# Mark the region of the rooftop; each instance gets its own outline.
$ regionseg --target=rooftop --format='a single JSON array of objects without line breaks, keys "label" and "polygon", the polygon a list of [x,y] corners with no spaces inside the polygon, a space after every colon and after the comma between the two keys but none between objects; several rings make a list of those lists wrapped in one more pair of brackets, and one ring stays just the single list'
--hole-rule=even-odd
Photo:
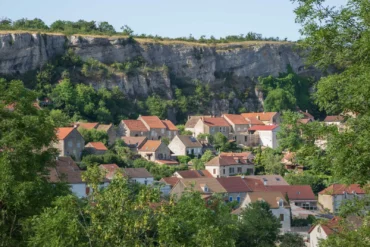
[{"label": "rooftop", "polygon": [[183,178],[195,178],[206,177],[213,178],[213,176],[206,170],[184,170],[182,171],[177,171],[176,173]]},{"label": "rooftop", "polygon": [[[185,185],[184,186],[189,188],[193,187],[193,189],[202,193],[225,193],[227,192],[221,184],[214,178],[189,178],[187,179],[180,179],[179,183],[180,182],[181,182]],[[204,191],[204,189],[202,189],[206,186],[208,188],[208,192]]]},{"label": "rooftop", "polygon": [[172,186],[174,186],[180,179],[176,177],[165,177],[160,180],[161,181]]},{"label": "rooftop", "polygon": [[246,192],[250,192],[251,190],[244,181],[241,177],[223,177],[221,178],[217,178],[218,182],[225,188],[227,192],[231,193]]},{"label": "rooftop", "polygon": [[62,128],[57,128],[56,132],[58,140],[63,140],[75,129],[72,127],[60,127]]},{"label": "rooftop", "polygon": [[103,151],[107,151],[108,150],[106,146],[105,147],[104,143],[100,142],[90,142],[84,146],[87,147],[92,147],[97,150]]},{"label": "rooftop", "polygon": [[365,191],[361,188],[359,184],[343,185],[345,184],[332,184],[327,188],[319,192],[319,194],[326,195],[337,195],[346,193],[351,194],[355,193],[358,194],[365,194]]},{"label": "rooftop", "polygon": [[229,156],[217,156],[212,159],[205,164],[207,166],[221,166],[240,165],[253,165],[253,164],[247,157]]},{"label": "rooftop", "polygon": [[187,147],[192,148],[201,148],[202,146],[202,145],[195,137],[187,135],[177,135],[177,139],[178,137],[182,143]]},{"label": "rooftop", "polygon": [[339,115],[335,115],[337,116],[327,116],[324,120],[324,122],[342,122],[344,121],[344,117]]},{"label": "rooftop", "polygon": [[159,129],[166,128],[166,125],[156,116],[140,116],[139,119],[140,119],[144,122],[152,129],[152,128]]},{"label": "rooftop", "polygon": [[139,151],[144,152],[154,152],[158,149],[162,142],[159,140],[150,140],[146,141],[144,145],[139,149]]},{"label": "rooftop", "polygon": [[113,179],[114,176],[116,172],[120,170],[120,168],[115,164],[102,164],[99,166],[102,170],[103,169],[107,172],[106,174],[106,178],[110,180]]},{"label": "rooftop", "polygon": [[122,139],[126,145],[131,147],[132,146],[139,148],[143,145],[147,138],[145,136],[141,136],[135,137],[124,136],[120,139]]},{"label": "rooftop", "polygon": [[284,207],[289,207],[289,205],[284,196],[281,192],[275,191],[265,191],[261,192],[258,192],[248,193],[247,197],[249,197],[252,203],[255,202],[260,201],[264,201],[270,205],[270,208],[274,209],[275,208],[279,208],[279,201],[282,200],[283,200],[284,204]]},{"label": "rooftop", "polygon": [[61,182],[62,181],[72,184],[84,183],[82,180],[81,175],[81,171],[77,165],[73,160],[72,158],[68,157],[58,157],[55,167],[49,169],[50,173],[48,179],[51,183]]},{"label": "rooftop", "polygon": [[114,125],[112,124],[99,124],[99,127],[98,125],[97,130],[106,132]]},{"label": "rooftop", "polygon": [[248,178],[258,179],[264,183],[269,186],[278,185],[289,185],[284,179],[282,176],[278,175],[254,175],[252,176],[248,176]]},{"label": "rooftop", "polygon": [[270,191],[278,191],[282,193],[284,195],[288,195],[289,200],[315,200],[316,202],[316,198],[310,186],[308,185],[277,185],[273,186],[266,186],[266,188]]},{"label": "rooftop", "polygon": [[189,116],[189,117],[185,125],[185,128],[194,128],[197,123],[201,117],[212,117],[210,116]]},{"label": "rooftop", "polygon": [[178,128],[171,122],[173,121],[167,120],[162,120],[162,122],[168,130],[174,131],[178,131]]},{"label": "rooftop", "polygon": [[78,127],[83,128],[89,130],[97,128],[99,124],[98,122],[90,123],[86,123],[81,122],[77,123]]},{"label": "rooftop", "polygon": [[227,127],[231,126],[229,124],[224,118],[220,117],[204,117],[203,120],[204,124],[212,127],[216,126],[217,127]]},{"label": "rooftop", "polygon": [[271,121],[273,117],[278,113],[276,112],[257,112],[255,113],[242,113],[241,115],[245,118],[251,119],[254,118],[263,121]]},{"label": "rooftop", "polygon": [[146,168],[124,168],[124,174],[128,176],[130,178],[153,178],[153,175],[148,172]]},{"label": "rooftop", "polygon": [[143,123],[139,120],[122,120],[122,121],[127,128],[132,131],[134,131],[147,132],[148,130]]},{"label": "rooftop", "polygon": [[249,124],[249,120],[248,122],[242,115],[232,114],[224,114],[223,116],[226,118],[232,123],[236,125],[245,125]]},{"label": "rooftop", "polygon": [[249,131],[271,131],[279,127],[278,125],[256,125],[252,126],[252,127],[247,130]]}]

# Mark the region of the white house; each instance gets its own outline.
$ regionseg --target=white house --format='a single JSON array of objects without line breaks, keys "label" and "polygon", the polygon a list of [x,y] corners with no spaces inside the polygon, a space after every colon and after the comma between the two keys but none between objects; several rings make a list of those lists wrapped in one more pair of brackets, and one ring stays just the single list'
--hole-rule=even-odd
[{"label": "white house", "polygon": [[193,155],[197,157],[199,157],[202,155],[202,151],[203,147],[202,145],[195,137],[186,135],[176,135],[169,144],[168,148],[173,152],[175,156],[184,155]]},{"label": "white house", "polygon": [[143,168],[124,168],[123,171],[124,175],[128,177],[130,181],[140,183],[140,184],[151,185],[153,184],[154,179],[153,175],[148,172],[147,169]]},{"label": "white house", "polygon": [[252,192],[248,193],[241,205],[240,209],[247,207],[251,203],[259,201],[264,201],[270,205],[270,209],[274,216],[280,220],[281,226],[282,231],[289,231],[291,227],[291,218],[290,205],[285,199],[281,192],[273,191],[262,191],[260,192]]},{"label": "white house", "polygon": [[278,146],[277,134],[280,129],[281,128],[277,125],[255,125],[248,129],[248,133],[249,131],[252,135],[255,131],[256,132],[259,134],[260,141],[260,145],[263,146],[273,148],[277,148]]},{"label": "white house", "polygon": [[310,247],[319,247],[320,241],[323,240],[327,239],[329,235],[333,234],[337,229],[339,222],[340,218],[336,217],[334,217],[334,218],[324,223],[318,224],[314,226],[313,225],[309,231],[308,230],[310,242]]}]

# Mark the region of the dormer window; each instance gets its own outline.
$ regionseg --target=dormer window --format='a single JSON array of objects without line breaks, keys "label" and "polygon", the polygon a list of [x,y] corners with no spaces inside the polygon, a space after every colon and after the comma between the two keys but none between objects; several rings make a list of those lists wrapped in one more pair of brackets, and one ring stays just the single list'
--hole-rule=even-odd
[{"label": "dormer window", "polygon": [[208,186],[205,184],[201,184],[200,186],[204,192],[208,193],[209,191],[210,193]]},{"label": "dormer window", "polygon": [[283,207],[284,206],[284,202],[281,198],[279,201],[279,207]]}]

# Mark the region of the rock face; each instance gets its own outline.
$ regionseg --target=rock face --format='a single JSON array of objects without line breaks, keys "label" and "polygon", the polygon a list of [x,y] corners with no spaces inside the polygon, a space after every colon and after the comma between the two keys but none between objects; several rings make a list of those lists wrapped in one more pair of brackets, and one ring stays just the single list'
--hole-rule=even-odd
[{"label": "rock face", "polygon": [[[10,34],[0,34],[0,74],[21,74],[38,68],[58,55],[63,55],[67,49],[71,49],[84,60],[94,58],[105,64],[129,61],[137,57],[142,57],[150,67],[168,66],[168,71],[154,71],[134,76],[116,76],[112,79],[101,81],[89,81],[95,87],[109,87],[117,86],[128,95],[145,97],[154,92],[162,91],[166,98],[172,98],[172,89],[180,80],[190,83],[195,79],[215,87],[233,87],[234,91],[249,89],[255,100],[247,102],[232,102],[233,105],[243,104],[251,110],[256,110],[262,107],[255,92],[253,81],[260,76],[277,75],[281,72],[286,71],[286,67],[289,63],[296,73],[316,76],[318,72],[304,67],[304,60],[296,50],[294,44],[285,42],[246,42],[238,44],[200,45],[189,43],[173,41],[153,41],[141,40],[133,41],[122,38],[106,37],[74,36],[66,37],[62,35],[40,34],[32,34],[28,33]],[[221,100],[212,103],[212,108],[217,112],[223,110],[228,107],[229,101]],[[233,77],[232,84],[225,85],[225,79]]]}]

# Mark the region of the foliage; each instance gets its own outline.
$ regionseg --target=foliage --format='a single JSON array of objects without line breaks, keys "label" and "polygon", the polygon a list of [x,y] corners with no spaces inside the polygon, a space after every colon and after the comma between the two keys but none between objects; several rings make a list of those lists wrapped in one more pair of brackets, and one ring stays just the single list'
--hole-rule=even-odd
[{"label": "foliage", "polygon": [[101,142],[107,145],[108,141],[108,135],[106,132],[97,130],[98,129],[87,129],[80,127],[78,129],[79,133],[83,136],[84,139],[86,144],[90,142]]},{"label": "foliage", "polygon": [[153,175],[156,180],[159,180],[164,177],[168,177],[172,176],[174,172],[184,170],[188,170],[187,165],[173,166],[162,165],[140,158],[135,160],[134,159],[133,166],[136,168],[145,168]]},{"label": "foliage", "polygon": [[89,165],[96,164],[116,164],[121,167],[126,167],[131,166],[131,163],[128,163],[126,159],[113,151],[108,151],[101,155],[91,154],[87,154],[83,156],[80,166],[82,168],[84,168]]},{"label": "foliage", "polygon": [[262,164],[263,169],[265,172],[265,174],[270,174],[283,175],[285,171],[284,165],[281,162],[282,157],[278,154],[276,154],[274,150],[270,148],[266,148],[268,149],[263,150],[260,162],[261,166]]},{"label": "foliage", "polygon": [[301,235],[297,233],[290,233],[288,232],[281,236],[279,240],[280,242],[280,247],[305,247],[306,245]]},{"label": "foliage", "polygon": [[59,127],[64,127],[69,126],[70,122],[71,124],[71,119],[63,112],[60,110],[54,110],[54,109],[50,111],[49,115],[52,122],[54,126]]},{"label": "foliage", "polygon": [[291,185],[310,185],[310,186],[315,194],[316,194],[326,188],[327,182],[327,177],[318,175],[311,174],[309,171],[306,171],[302,173],[289,173],[284,177],[287,182]]},{"label": "foliage", "polygon": [[166,118],[167,114],[167,106],[166,101],[163,101],[160,96],[156,95],[149,96],[145,102],[147,107],[150,114],[150,115],[154,115],[157,116],[162,119]]},{"label": "foliage", "polygon": [[279,221],[272,213],[269,205],[265,202],[261,201],[249,204],[242,212],[240,216],[241,218],[238,224],[238,232],[239,234],[237,242],[237,246],[252,246],[250,247],[259,246],[275,246],[275,243],[278,239],[279,233],[279,229],[281,225]]},{"label": "foliage", "polygon": [[271,111],[278,112],[284,110],[293,110],[296,104],[296,100],[293,96],[293,95],[288,92],[284,91],[285,90],[278,88],[280,89],[275,89],[269,92],[265,100],[264,101],[264,109],[267,111]]},{"label": "foliage", "polygon": [[200,140],[205,140],[207,139],[210,144],[213,144],[214,142],[214,136],[210,134],[203,133],[199,133],[201,134],[198,134],[197,139]]},{"label": "foliage", "polygon": [[[51,185],[44,176],[39,176],[48,174],[48,169],[54,165],[55,159],[57,154],[55,149],[50,147],[50,143],[56,140],[53,124],[46,111],[38,110],[33,104],[36,94],[26,89],[20,81],[6,81],[0,78],[0,145],[1,149],[0,154],[0,207],[1,211],[0,226],[0,246],[17,246],[23,238],[22,234],[24,229],[23,221],[26,219],[42,212],[43,207],[49,206],[56,196],[63,195],[69,191],[64,184]],[[13,106],[14,110],[9,110],[5,107],[7,105]]]},{"label": "foliage", "polygon": [[177,129],[178,128],[180,136],[181,135],[192,135],[193,133],[191,131],[187,130],[185,130],[185,125],[176,125]]},{"label": "foliage", "polygon": [[201,159],[195,158],[191,160],[193,169],[196,170],[201,170],[205,169],[205,164]]},{"label": "foliage", "polygon": [[229,142],[229,141],[226,136],[221,133],[222,132],[218,132],[214,135],[214,139],[213,144],[215,149],[221,152],[224,152],[237,151],[238,149],[235,143],[236,142]]},{"label": "foliage", "polygon": [[211,160],[214,156],[213,152],[209,150],[206,150],[203,154],[201,158],[199,159],[204,163],[206,163]]},{"label": "foliage", "polygon": [[192,158],[186,155],[180,155],[178,156],[177,157],[177,158],[181,165],[182,164],[187,165],[188,163],[191,159]]}]

